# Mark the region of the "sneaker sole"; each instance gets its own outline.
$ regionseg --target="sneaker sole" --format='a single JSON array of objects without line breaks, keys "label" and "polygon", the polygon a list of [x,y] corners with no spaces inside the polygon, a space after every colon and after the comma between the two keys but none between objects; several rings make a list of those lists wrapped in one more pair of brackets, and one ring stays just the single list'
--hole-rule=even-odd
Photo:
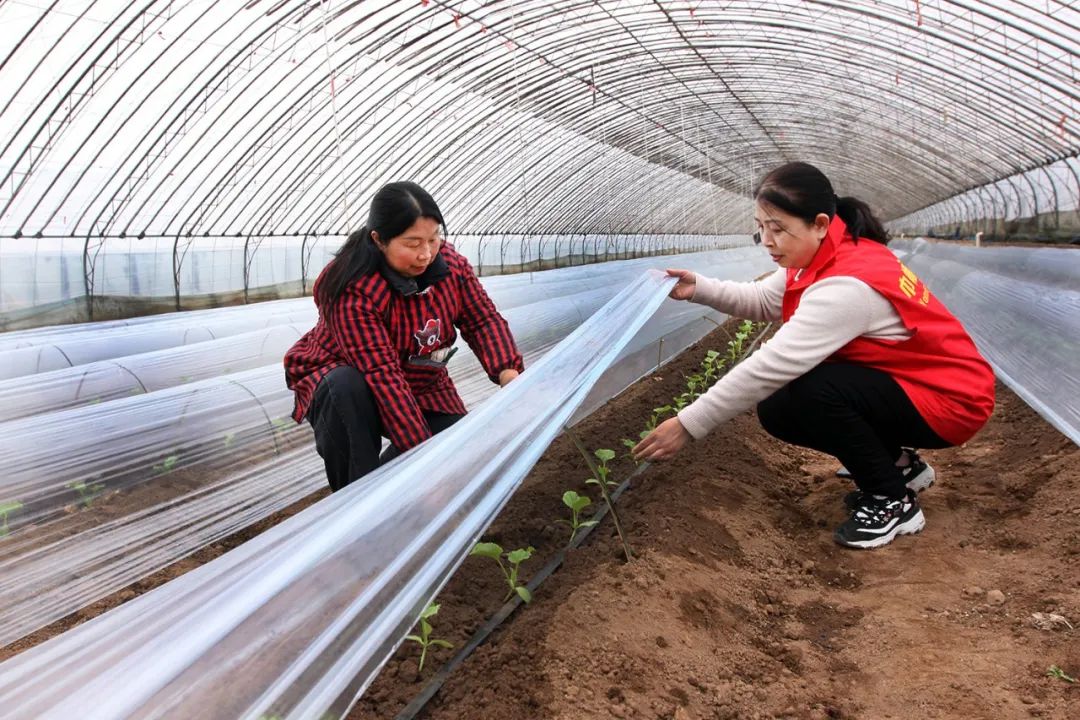
[{"label": "sneaker sole", "polygon": [[908,520],[895,526],[890,532],[875,538],[864,540],[846,540],[834,534],[834,540],[841,545],[858,549],[871,549],[883,546],[890,543],[899,535],[917,534],[925,528],[925,517],[920,508],[917,513]]},{"label": "sneaker sole", "polygon": [[932,466],[927,465],[924,470],[913,478],[906,482],[906,486],[917,493],[920,493],[934,485],[936,478],[936,474]]}]

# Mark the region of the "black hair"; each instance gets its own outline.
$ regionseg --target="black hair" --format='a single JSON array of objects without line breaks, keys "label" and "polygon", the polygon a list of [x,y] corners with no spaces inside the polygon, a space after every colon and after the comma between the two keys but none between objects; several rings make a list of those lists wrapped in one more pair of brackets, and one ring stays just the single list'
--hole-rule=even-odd
[{"label": "black hair", "polygon": [[445,223],[441,212],[431,195],[414,182],[403,181],[386,184],[377,191],[371,203],[366,223],[359,229],[351,233],[324,271],[315,294],[316,303],[321,308],[329,308],[340,297],[351,282],[360,277],[372,274],[378,270],[382,256],[381,251],[370,235],[375,231],[381,242],[385,243],[402,234],[421,217],[432,219],[445,229]]},{"label": "black hair", "polygon": [[850,234],[857,241],[860,236],[886,245],[890,239],[888,232],[866,203],[854,197],[837,197],[829,180],[819,169],[805,162],[791,162],[775,168],[766,175],[754,192],[754,200],[766,202],[791,215],[798,217],[811,225],[819,213],[824,213],[831,219],[837,214],[844,221]]}]

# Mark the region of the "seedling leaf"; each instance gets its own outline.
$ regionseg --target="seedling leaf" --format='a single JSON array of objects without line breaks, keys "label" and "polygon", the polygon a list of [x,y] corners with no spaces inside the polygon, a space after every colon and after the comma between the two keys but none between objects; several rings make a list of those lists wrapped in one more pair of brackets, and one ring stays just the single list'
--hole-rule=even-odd
[{"label": "seedling leaf", "polygon": [[486,542],[476,543],[470,554],[473,555],[492,558],[499,561],[503,553],[501,546],[495,543]]},{"label": "seedling leaf", "polygon": [[531,557],[534,548],[528,547],[529,548],[518,549],[508,553],[507,558],[511,564],[517,565]]}]

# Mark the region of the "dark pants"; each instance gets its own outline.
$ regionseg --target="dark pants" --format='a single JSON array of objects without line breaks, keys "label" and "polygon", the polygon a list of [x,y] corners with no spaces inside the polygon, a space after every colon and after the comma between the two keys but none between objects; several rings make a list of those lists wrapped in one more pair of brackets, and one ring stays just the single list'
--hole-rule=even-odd
[{"label": "dark pants", "polygon": [[905,480],[895,463],[900,457],[902,446],[917,448],[942,448],[951,446],[929,427],[897,382],[884,371],[857,365],[825,363],[785,386],[758,405],[758,416],[765,430],[777,438],[793,444],[818,450],[835,456],[851,473],[861,491],[899,499],[905,495]]},{"label": "dark pants", "polygon": [[[314,431],[317,451],[324,461],[328,481],[332,490],[337,491],[399,455],[401,451],[392,445],[380,456],[381,442],[385,433],[379,414],[375,398],[362,373],[351,366],[342,366],[334,369],[321,380],[315,391],[306,416]],[[462,415],[422,411],[432,433],[436,434],[454,424]]]}]

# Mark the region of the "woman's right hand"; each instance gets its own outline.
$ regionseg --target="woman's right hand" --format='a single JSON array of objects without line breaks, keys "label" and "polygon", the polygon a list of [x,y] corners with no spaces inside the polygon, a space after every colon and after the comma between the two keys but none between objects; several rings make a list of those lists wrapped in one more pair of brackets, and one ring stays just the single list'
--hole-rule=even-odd
[{"label": "woman's right hand", "polygon": [[690,300],[694,295],[696,288],[696,276],[693,271],[678,269],[667,269],[667,275],[679,278],[678,282],[669,294],[669,297],[678,300]]}]

